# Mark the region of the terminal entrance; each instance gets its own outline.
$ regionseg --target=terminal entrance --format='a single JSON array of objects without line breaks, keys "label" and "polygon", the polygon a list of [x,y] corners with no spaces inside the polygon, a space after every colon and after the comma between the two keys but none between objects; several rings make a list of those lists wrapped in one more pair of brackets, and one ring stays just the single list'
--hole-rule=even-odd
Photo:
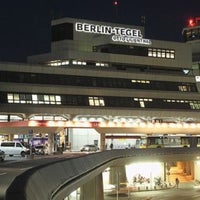
[{"label": "terminal entrance", "polygon": [[[117,149],[144,148],[152,148],[175,147],[200,147],[200,137],[199,133],[200,125],[199,123],[166,123],[158,122],[154,123],[128,122],[129,123],[115,122],[85,121],[81,120],[73,121],[64,119],[66,120],[30,120],[22,121],[0,122],[0,126],[1,140],[14,140],[14,135],[18,135],[18,139],[28,142],[31,140],[34,145],[39,143],[44,144],[48,143],[51,147],[51,152],[55,150],[64,143],[65,148],[69,150],[79,150],[81,146],[87,143],[98,145],[99,149],[102,150],[110,149],[112,144],[112,148]],[[77,144],[78,137],[82,137],[83,144]],[[93,138],[90,140],[83,140],[86,138]],[[76,135],[78,131],[80,135]],[[88,133],[90,137],[86,137]]]}]

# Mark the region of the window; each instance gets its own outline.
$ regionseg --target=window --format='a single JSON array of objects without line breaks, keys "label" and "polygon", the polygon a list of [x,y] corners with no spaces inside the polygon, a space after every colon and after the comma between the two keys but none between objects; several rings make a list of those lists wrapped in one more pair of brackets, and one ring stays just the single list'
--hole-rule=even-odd
[{"label": "window", "polygon": [[14,94],[14,103],[19,103],[19,94]]},{"label": "window", "polygon": [[8,103],[14,103],[13,100],[13,94],[8,93],[7,95]]},{"label": "window", "polygon": [[187,92],[191,91],[191,87],[188,85],[182,85],[177,87],[180,89],[178,90],[183,92]]},{"label": "window", "polygon": [[[0,95],[1,103],[16,104],[24,104],[24,102],[27,104],[35,104],[39,105],[43,104],[53,105],[74,106],[79,107],[86,107],[90,106],[97,107],[113,107],[134,109],[135,108],[160,109],[164,109],[168,110],[172,109],[179,110],[193,110],[200,111],[200,99],[195,100],[177,99],[163,99],[162,97],[158,98],[139,97],[135,97],[105,96],[100,97],[96,96],[78,95],[66,94],[68,95],[58,95],[50,94],[52,95],[44,94],[25,94],[11,93],[1,92]],[[6,120],[6,116],[3,115],[1,121]],[[21,101],[20,96],[24,99]]]},{"label": "window", "polygon": [[44,100],[45,104],[49,104],[50,103],[49,99],[49,95],[44,95]]},{"label": "window", "polygon": [[62,66],[69,65],[69,60],[55,60],[45,63],[46,64],[50,66]]},{"label": "window", "polygon": [[19,144],[21,143],[16,143],[16,147],[23,147]]},{"label": "window", "polygon": [[3,147],[14,147],[15,145],[15,143],[13,142],[2,142],[1,145]]},{"label": "window", "polygon": [[145,102],[152,102],[153,100],[154,99],[142,98],[134,98],[134,101],[139,101],[140,106],[141,108],[145,108]]},{"label": "window", "polygon": [[165,58],[170,59],[174,59],[175,57],[175,50],[165,49],[149,48],[148,49],[148,56],[150,57]]},{"label": "window", "polygon": [[200,101],[191,101],[190,103],[190,107],[195,110],[199,110],[200,108]]},{"label": "window", "polygon": [[8,120],[8,115],[0,115],[0,122],[7,122]]},{"label": "window", "polygon": [[7,95],[7,99],[8,103],[12,103],[29,104],[61,104],[61,96],[57,95],[46,95],[40,94],[20,94],[16,93],[12,94],[13,93],[8,93]]},{"label": "window", "polygon": [[89,97],[89,105],[92,106],[105,106],[104,99],[101,97]]}]

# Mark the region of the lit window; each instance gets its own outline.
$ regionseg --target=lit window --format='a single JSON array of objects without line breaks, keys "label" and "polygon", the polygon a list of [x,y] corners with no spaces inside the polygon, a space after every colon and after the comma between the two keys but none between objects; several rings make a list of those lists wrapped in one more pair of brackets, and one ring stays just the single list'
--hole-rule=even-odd
[{"label": "lit window", "polygon": [[48,95],[44,95],[44,100],[45,104],[49,104],[50,103],[49,100],[49,96]]},{"label": "lit window", "polygon": [[57,95],[53,95],[31,94],[23,94],[13,93],[15,94],[8,93],[7,95],[8,103],[12,103],[29,104],[61,104],[61,96]]},{"label": "lit window", "polygon": [[159,49],[153,48],[155,49],[149,48],[148,51],[148,56],[151,57],[163,58],[174,59],[175,57],[175,52],[174,50],[164,49]]},{"label": "lit window", "polygon": [[4,122],[8,121],[8,115],[0,115],[0,122]]},{"label": "lit window", "polygon": [[23,119],[23,118],[17,115],[10,115],[10,121],[22,121]]},{"label": "lit window", "polygon": [[150,47],[148,50],[148,56],[151,57],[153,56],[152,51],[152,49]]},{"label": "lit window", "polygon": [[105,103],[103,98],[101,97],[89,97],[89,105],[92,106],[105,106]]},{"label": "lit window", "polygon": [[72,64],[76,65],[77,63],[78,62],[74,60],[73,59]]},{"label": "lit window", "polygon": [[142,101],[140,101],[140,107],[144,108],[145,107],[145,103]]},{"label": "lit window", "polygon": [[88,64],[84,61],[80,61],[74,60],[72,62],[73,65],[86,65]]},{"label": "lit window", "polygon": [[170,58],[170,54],[168,53],[166,53],[166,58]]},{"label": "lit window", "polygon": [[36,94],[32,94],[32,98],[33,104],[38,104],[38,99]]},{"label": "lit window", "polygon": [[99,101],[100,105],[101,106],[105,106],[105,104],[103,99],[102,97]]},{"label": "lit window", "polygon": [[94,106],[94,102],[93,97],[89,97],[89,104],[90,106]]},{"label": "lit window", "polygon": [[55,97],[56,101],[56,104],[61,104],[61,96],[56,95]]},{"label": "lit window", "polygon": [[19,94],[14,94],[14,103],[19,103]]},{"label": "lit window", "polygon": [[96,66],[107,67],[109,66],[108,63],[101,63],[99,62],[95,64]]},{"label": "lit window", "polygon": [[198,109],[199,111],[200,107],[200,102],[198,101],[194,101],[192,102],[191,100],[190,105],[190,107],[193,109]]},{"label": "lit window", "polygon": [[157,57],[156,49],[153,49],[153,57]]},{"label": "lit window", "polygon": [[55,96],[54,95],[50,95],[50,104],[55,104]]},{"label": "lit window", "polygon": [[157,51],[157,57],[161,57],[161,50],[159,48]]},{"label": "lit window", "polygon": [[178,86],[179,90],[179,91],[183,91],[184,92],[188,91],[187,86]]},{"label": "lit window", "polygon": [[13,103],[13,94],[9,93],[7,95],[8,103]]},{"label": "lit window", "polygon": [[43,116],[43,120],[54,120],[54,116],[50,116],[47,115]]},{"label": "lit window", "polygon": [[161,55],[162,59],[163,58],[167,57],[165,55],[165,50],[162,50]]}]

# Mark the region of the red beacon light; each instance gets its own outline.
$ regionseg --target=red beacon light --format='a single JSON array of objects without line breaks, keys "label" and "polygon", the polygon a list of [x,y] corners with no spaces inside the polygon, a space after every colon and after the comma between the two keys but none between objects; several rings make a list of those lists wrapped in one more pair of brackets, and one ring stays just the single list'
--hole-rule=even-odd
[{"label": "red beacon light", "polygon": [[194,18],[190,18],[188,21],[188,26],[192,27],[195,26],[200,25],[200,17],[196,17]]},{"label": "red beacon light", "polygon": [[117,6],[118,5],[118,1],[116,0],[113,2],[114,6]]},{"label": "red beacon light", "polygon": [[191,27],[195,26],[195,20],[193,19],[189,19],[188,21],[188,25]]}]

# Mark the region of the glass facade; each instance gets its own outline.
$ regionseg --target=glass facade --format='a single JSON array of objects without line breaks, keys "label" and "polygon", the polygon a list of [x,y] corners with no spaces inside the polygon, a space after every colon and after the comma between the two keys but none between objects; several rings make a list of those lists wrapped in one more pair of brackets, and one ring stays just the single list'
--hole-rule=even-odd
[{"label": "glass facade", "polygon": [[99,107],[122,108],[128,108],[132,109],[137,108],[147,108],[156,109],[171,110],[175,109],[180,110],[200,110],[200,100],[194,100],[172,99],[159,98],[135,97],[131,97],[109,96],[98,96],[78,95],[66,94],[68,95],[48,94],[40,94],[18,93],[12,93],[0,92],[0,104],[26,104],[61,105],[67,106],[86,107]]},{"label": "glass facade", "polygon": [[[131,89],[146,90],[154,90],[169,91],[192,92],[197,92],[196,83],[183,82],[163,81],[150,80],[138,79],[131,79],[106,77],[84,76],[70,75],[54,74],[32,73],[22,72],[18,72],[0,71],[0,82],[11,82],[18,83],[51,85],[76,86],[84,87],[107,88]],[[36,97],[39,99],[35,101],[44,102],[43,97]],[[21,96],[20,99],[23,100],[23,96]],[[49,98],[44,96],[45,100]]]}]

